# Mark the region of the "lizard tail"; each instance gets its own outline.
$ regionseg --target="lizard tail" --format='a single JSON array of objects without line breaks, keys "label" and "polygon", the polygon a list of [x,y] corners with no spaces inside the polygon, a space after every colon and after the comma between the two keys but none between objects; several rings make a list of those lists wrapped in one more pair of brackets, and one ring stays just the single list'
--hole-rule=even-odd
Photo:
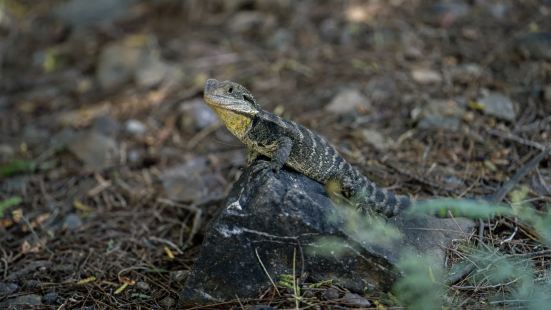
[{"label": "lizard tail", "polygon": [[411,199],[407,196],[397,195],[392,192],[379,188],[372,182],[364,176],[362,190],[358,193],[359,197],[358,201],[360,205],[359,207],[364,211],[372,210],[385,216],[390,217],[395,216],[412,205]]}]

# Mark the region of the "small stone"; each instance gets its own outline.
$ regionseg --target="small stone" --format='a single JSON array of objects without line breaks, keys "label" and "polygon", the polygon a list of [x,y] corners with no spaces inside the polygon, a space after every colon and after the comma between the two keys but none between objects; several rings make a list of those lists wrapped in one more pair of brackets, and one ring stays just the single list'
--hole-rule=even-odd
[{"label": "small stone", "polygon": [[146,58],[143,62],[141,62],[136,70],[135,76],[136,82],[139,86],[146,87],[151,87],[157,85],[163,81],[168,75],[170,70],[170,66],[164,62],[157,56],[151,56]]},{"label": "small stone", "polygon": [[49,305],[53,305],[58,303],[58,299],[59,297],[58,293],[54,292],[49,292],[42,297],[42,302],[45,304]]},{"label": "small stone", "polygon": [[119,133],[121,126],[119,122],[115,119],[110,116],[100,116],[94,120],[92,126],[92,130],[105,136],[115,136]]},{"label": "small stone", "polygon": [[480,79],[483,75],[483,71],[482,67],[477,64],[473,63],[467,63],[454,67],[451,71],[451,76],[454,81],[467,84]]},{"label": "small stone", "polygon": [[15,153],[15,151],[10,145],[4,144],[0,144],[0,161],[5,162],[12,158]]},{"label": "small stone", "polygon": [[55,16],[64,22],[76,28],[83,28],[97,24],[108,24],[128,14],[129,10],[129,5],[136,1],[134,0],[97,0],[93,1],[83,0],[70,0],[72,1],[63,2],[55,7],[53,11]]},{"label": "small stone", "polygon": [[175,299],[169,296],[167,296],[161,300],[160,303],[161,306],[166,309],[172,308],[176,303]]},{"label": "small stone", "polygon": [[551,60],[551,32],[532,32],[519,37],[515,42],[515,47],[517,51],[521,53],[524,57],[528,58],[546,60]]},{"label": "small stone", "polygon": [[417,82],[421,84],[431,84],[440,83],[442,79],[442,76],[438,72],[431,69],[421,68],[417,68],[419,69],[413,69],[411,72],[412,78]]},{"label": "small stone", "polygon": [[366,93],[373,102],[382,102],[386,100],[392,99],[398,92],[396,84],[394,80],[391,76],[378,76],[371,79],[368,83],[366,87]]},{"label": "small stone", "polygon": [[325,110],[332,113],[343,114],[354,112],[358,110],[366,110],[371,108],[371,104],[368,98],[356,89],[344,89],[337,94],[331,101],[328,105],[325,106]]},{"label": "small stone", "polygon": [[189,275],[189,270],[178,270],[170,272],[170,279],[176,282],[180,282],[186,279]]},{"label": "small stone", "polygon": [[17,284],[8,282],[9,283],[4,282],[0,282],[0,298],[3,297],[10,295],[18,291],[19,287]]},{"label": "small stone", "polygon": [[104,47],[99,56],[96,75],[100,86],[104,89],[113,89],[120,86],[125,83],[130,81],[135,71],[135,68],[138,63],[144,56],[144,51],[142,47],[133,45],[125,44],[125,42],[113,42]]},{"label": "small stone", "polygon": [[388,149],[392,144],[392,143],[393,142],[386,138],[379,132],[375,130],[369,129],[365,129],[361,131],[361,136],[363,140],[372,146],[379,151],[384,151]]},{"label": "small stone", "polygon": [[75,231],[81,228],[83,223],[81,219],[78,215],[74,213],[69,213],[65,218],[62,227],[70,231]]},{"label": "small stone", "polygon": [[125,130],[129,133],[135,135],[140,135],[146,132],[146,126],[141,122],[139,120],[131,119],[132,120],[128,120],[125,125]]},{"label": "small stone", "polygon": [[484,97],[479,99],[478,102],[483,106],[483,112],[488,115],[496,117],[496,118],[508,121],[514,121],[516,118],[516,114],[515,110],[514,105],[510,98],[500,93],[496,92],[490,92]]},{"label": "small stone", "polygon": [[426,14],[430,22],[436,23],[442,27],[449,27],[459,19],[464,17],[469,14],[470,8],[467,4],[462,1],[439,1],[430,7]]},{"label": "small stone", "polygon": [[143,281],[140,281],[136,283],[136,288],[138,288],[140,290],[145,291],[149,291],[150,289],[150,285],[148,283]]},{"label": "small stone", "polygon": [[29,305],[33,306],[42,305],[42,298],[40,295],[34,294],[31,294],[27,295],[22,295],[17,297],[13,299],[8,300],[8,305]]},{"label": "small stone", "polygon": [[215,113],[208,107],[204,103],[202,99],[194,99],[192,100],[183,102],[180,106],[180,110],[182,114],[180,118],[179,125],[182,130],[189,132],[195,132],[214,125],[220,123],[219,119]]},{"label": "small stone", "polygon": [[223,193],[223,185],[219,179],[209,169],[206,158],[199,157],[188,161],[184,164],[168,168],[160,177],[165,195],[170,199],[189,202],[194,201],[200,201],[206,198],[218,195]]},{"label": "small stone", "polygon": [[441,129],[453,131],[458,130],[461,123],[461,118],[465,112],[464,108],[458,104],[457,100],[432,100],[427,104],[421,108],[417,108],[412,111],[412,116],[414,120],[418,120],[418,127],[422,129]]},{"label": "small stone", "polygon": [[96,171],[102,170],[115,164],[118,153],[118,147],[116,141],[112,138],[93,131],[89,131],[85,132],[82,132],[76,135],[68,145],[68,149],[78,158],[82,161],[87,168]]},{"label": "small stone", "polygon": [[350,306],[357,307],[361,307],[365,308],[371,306],[371,303],[365,298],[357,294],[349,292],[346,292],[341,301],[346,304]]},{"label": "small stone", "polygon": [[323,296],[326,300],[333,300],[338,299],[340,295],[339,291],[335,288],[334,287],[330,287],[324,291]]},{"label": "small stone", "polygon": [[241,11],[234,15],[230,20],[229,25],[229,29],[233,32],[241,33],[245,32],[258,31],[265,31],[272,28],[275,24],[275,18],[273,15],[255,11]]},{"label": "small stone", "polygon": [[545,85],[544,92],[544,100],[547,102],[551,102],[551,85],[547,85],[546,87]]}]

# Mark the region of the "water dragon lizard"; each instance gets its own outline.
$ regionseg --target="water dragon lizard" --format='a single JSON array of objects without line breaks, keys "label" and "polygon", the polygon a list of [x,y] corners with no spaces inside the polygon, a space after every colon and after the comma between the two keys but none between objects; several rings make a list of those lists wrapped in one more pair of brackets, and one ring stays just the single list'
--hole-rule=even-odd
[{"label": "water dragon lizard", "polygon": [[245,144],[249,150],[248,163],[252,163],[259,154],[272,159],[265,164],[277,172],[285,165],[325,185],[331,182],[338,184],[340,194],[356,204],[360,210],[367,212],[375,212],[389,217],[397,214],[409,207],[412,203],[409,197],[396,195],[389,191],[378,187],[358,170],[345,160],[327,140],[304,126],[278,116],[263,109],[256,101],[250,92],[243,86],[234,82],[210,79],[205,83],[204,94],[204,100],[217,114],[229,131]]}]

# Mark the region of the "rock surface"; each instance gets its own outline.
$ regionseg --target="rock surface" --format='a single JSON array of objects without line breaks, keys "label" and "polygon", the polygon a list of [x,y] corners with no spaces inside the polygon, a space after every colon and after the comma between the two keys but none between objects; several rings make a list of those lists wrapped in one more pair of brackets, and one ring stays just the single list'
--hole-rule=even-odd
[{"label": "rock surface", "polygon": [[490,92],[485,96],[479,99],[479,101],[483,108],[483,112],[488,115],[493,116],[500,119],[508,121],[514,121],[516,118],[516,114],[514,105],[510,98],[500,93],[496,92]]},{"label": "rock surface", "polygon": [[[405,236],[385,246],[370,244],[357,239],[357,234],[347,232],[341,214],[328,197],[322,185],[296,172],[283,170],[278,175],[268,170],[258,170],[258,160],[253,166],[246,169],[229,194],[224,208],[213,222],[208,232],[199,257],[186,281],[181,297],[183,304],[194,303],[210,303],[228,299],[254,297],[271,286],[267,273],[277,282],[279,276],[292,274],[293,252],[296,256],[297,274],[307,273],[316,281],[330,279],[352,291],[361,292],[365,289],[378,289],[387,290],[400,275],[395,266],[403,249],[410,246],[423,253],[433,253],[443,264],[446,248],[452,240],[464,237],[472,231],[474,224],[470,221],[458,219],[451,220],[426,217],[412,219],[401,216],[389,220]],[[320,255],[319,237],[337,238],[346,251],[340,255]]]}]

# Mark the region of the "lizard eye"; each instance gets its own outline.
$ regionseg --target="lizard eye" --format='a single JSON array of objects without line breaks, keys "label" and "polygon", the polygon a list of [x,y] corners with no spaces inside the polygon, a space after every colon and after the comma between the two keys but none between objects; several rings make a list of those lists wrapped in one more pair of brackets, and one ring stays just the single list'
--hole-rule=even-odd
[{"label": "lizard eye", "polygon": [[233,87],[231,87],[228,89],[228,93],[231,94],[233,91]]}]

